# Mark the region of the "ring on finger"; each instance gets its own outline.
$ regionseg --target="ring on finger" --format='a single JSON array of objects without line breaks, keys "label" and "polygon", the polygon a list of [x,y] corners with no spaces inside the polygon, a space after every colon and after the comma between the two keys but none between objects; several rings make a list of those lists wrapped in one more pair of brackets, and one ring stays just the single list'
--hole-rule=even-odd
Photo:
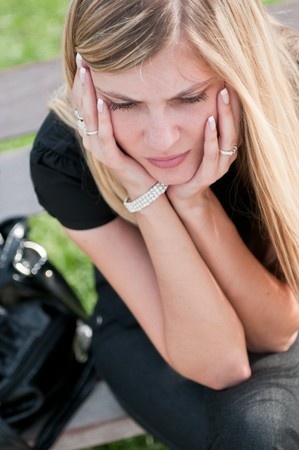
[{"label": "ring on finger", "polygon": [[88,131],[85,123],[83,117],[82,117],[77,109],[74,109],[73,112],[77,119],[77,125],[80,130],[86,135],[88,136],[92,136],[98,134],[98,130]]},{"label": "ring on finger", "polygon": [[98,134],[98,130],[94,130],[88,131],[88,130],[84,121],[83,118],[81,118],[77,120],[77,122],[78,128],[82,131],[84,135],[88,136],[92,136]]},{"label": "ring on finger", "polygon": [[237,152],[238,148],[239,147],[235,144],[232,148],[233,149],[227,150],[221,149],[219,150],[222,155],[227,156],[232,156]]}]

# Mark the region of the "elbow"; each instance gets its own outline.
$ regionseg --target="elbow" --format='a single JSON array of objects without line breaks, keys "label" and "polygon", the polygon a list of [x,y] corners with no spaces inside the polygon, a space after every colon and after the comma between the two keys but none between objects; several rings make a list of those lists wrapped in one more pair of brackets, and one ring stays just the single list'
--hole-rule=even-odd
[{"label": "elbow", "polygon": [[272,350],[275,353],[280,353],[287,352],[292,346],[295,342],[298,336],[298,331],[297,331],[290,336],[286,337],[279,342],[278,341]]},{"label": "elbow", "polygon": [[298,330],[290,335],[277,338],[275,340],[271,339],[271,342],[266,342],[262,345],[260,342],[256,343],[248,343],[248,347],[251,352],[256,353],[283,353],[289,351],[292,346],[295,342],[298,336]]},{"label": "elbow", "polygon": [[284,349],[283,347],[282,352],[288,351],[293,345],[297,339],[298,337],[298,331],[296,331],[288,340],[285,344]]},{"label": "elbow", "polygon": [[177,361],[171,363],[172,368],[183,377],[214,390],[220,391],[239,384],[247,380],[251,377],[251,371],[247,356],[243,358],[243,362],[229,361],[222,362],[216,361],[203,363],[202,362],[194,367],[194,363],[192,366],[188,364]]},{"label": "elbow", "polygon": [[218,391],[224,390],[242,383],[248,380],[251,376],[251,370],[249,364],[245,364],[241,365],[239,363],[236,367],[228,368],[225,374],[221,373],[219,376],[217,373],[208,380],[207,387],[212,389]]}]

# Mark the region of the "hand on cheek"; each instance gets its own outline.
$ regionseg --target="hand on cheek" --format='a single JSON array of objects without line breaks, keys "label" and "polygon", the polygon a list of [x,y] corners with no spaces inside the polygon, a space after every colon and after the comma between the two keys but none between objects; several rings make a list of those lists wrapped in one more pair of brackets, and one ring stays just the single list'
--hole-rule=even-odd
[{"label": "hand on cheek", "polygon": [[193,178],[185,184],[176,186],[171,186],[168,190],[168,194],[172,202],[181,201],[189,201],[190,205],[198,205],[201,199],[206,199],[210,186],[222,177],[226,173],[237,156],[236,144],[238,143],[240,109],[238,99],[231,89],[226,87],[218,92],[216,102],[216,114],[209,117],[205,125],[204,136],[203,157],[198,169]]},{"label": "hand on cheek", "polygon": [[86,63],[78,55],[76,59],[77,65],[77,70],[72,91],[73,103],[76,111],[75,113],[78,120],[78,130],[83,142],[84,148],[94,156],[94,158],[111,170],[129,192],[141,194],[156,182],[137,162],[120,150],[115,140],[109,107],[102,99],[97,97],[90,69]]}]

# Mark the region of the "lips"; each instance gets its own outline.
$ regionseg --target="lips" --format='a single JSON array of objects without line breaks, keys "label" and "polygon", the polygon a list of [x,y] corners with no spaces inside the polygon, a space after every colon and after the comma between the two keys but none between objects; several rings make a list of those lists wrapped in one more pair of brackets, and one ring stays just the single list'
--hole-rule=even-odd
[{"label": "lips", "polygon": [[183,163],[190,151],[190,150],[186,152],[181,154],[169,157],[161,158],[148,158],[148,161],[154,166],[163,169],[175,168],[176,167]]}]

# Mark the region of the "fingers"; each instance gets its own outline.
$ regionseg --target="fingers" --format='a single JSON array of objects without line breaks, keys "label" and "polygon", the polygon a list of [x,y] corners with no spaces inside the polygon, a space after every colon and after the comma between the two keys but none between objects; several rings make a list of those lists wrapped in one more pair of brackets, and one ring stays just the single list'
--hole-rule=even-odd
[{"label": "fingers", "polygon": [[227,88],[224,88],[218,96],[218,101],[217,101],[219,117],[219,135],[218,139],[219,143],[220,159],[220,166],[224,169],[236,159],[237,155],[237,149],[239,130],[239,123],[240,111],[239,102],[235,94]]},{"label": "fingers", "polygon": [[[81,101],[82,109],[80,111],[84,119],[85,124],[87,133],[93,133],[98,130],[98,123],[97,106],[96,108],[97,100],[96,95],[91,76],[90,70],[82,66],[80,69],[79,78],[80,76],[81,90],[82,96]],[[86,133],[83,137],[84,142],[88,136]]]},{"label": "fingers", "polygon": [[107,166],[112,168],[112,165],[120,165],[122,154],[119,150],[115,142],[109,109],[102,99],[97,99],[91,72],[89,68],[80,55],[77,55],[76,61],[77,65],[77,71],[74,81],[72,94],[74,106],[77,111],[75,114],[78,120],[78,131],[82,138],[83,144],[85,149],[93,153],[96,158]]},{"label": "fingers", "polygon": [[80,54],[76,54],[76,63],[77,69],[74,80],[72,91],[72,95],[74,106],[78,111],[80,116],[82,116],[82,85],[80,79],[80,71],[81,67],[85,67],[86,65],[82,58]]},{"label": "fingers", "polygon": [[210,116],[207,121],[205,129],[204,150],[203,154],[203,158],[198,170],[197,174],[197,178],[200,179],[200,184],[204,187],[208,187],[220,178],[222,175],[219,171],[219,165],[220,157],[218,139],[218,133],[216,120],[214,116]]},{"label": "fingers", "polygon": [[229,169],[232,163],[237,158],[237,146],[239,130],[239,118],[240,112],[239,103],[236,96],[228,88],[224,88],[217,96],[217,113],[218,111],[217,123],[213,115],[207,121],[205,132],[204,153],[200,171],[201,178],[206,185],[211,184],[223,176]]},{"label": "fingers", "polygon": [[96,135],[98,119],[97,119],[96,96],[89,68],[85,62],[79,54],[77,54],[76,59],[77,69],[74,81],[72,92],[73,101],[75,109],[75,114],[78,120],[78,130],[83,140],[84,145],[88,135]]}]

